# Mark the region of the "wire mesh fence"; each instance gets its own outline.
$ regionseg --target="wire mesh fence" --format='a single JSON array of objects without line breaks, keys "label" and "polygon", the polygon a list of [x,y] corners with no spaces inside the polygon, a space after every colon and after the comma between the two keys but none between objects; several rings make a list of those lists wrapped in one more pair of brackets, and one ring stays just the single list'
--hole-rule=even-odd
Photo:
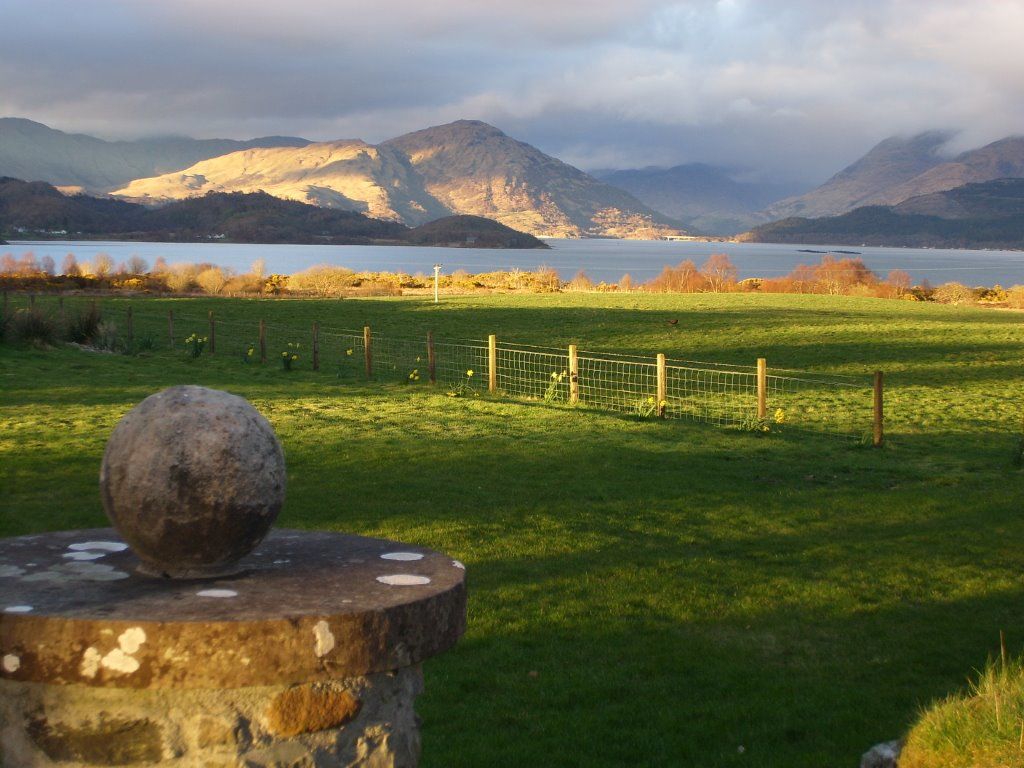
[{"label": "wire mesh fence", "polygon": [[[871,380],[778,368],[759,372],[758,367],[625,354],[617,354],[494,341],[435,339],[427,334],[412,336],[319,326],[314,336],[310,323],[297,321],[253,322],[251,310],[233,312],[230,306],[212,316],[184,305],[161,309],[147,306],[144,301],[106,306],[82,295],[62,298],[40,296],[32,304],[67,326],[94,309],[101,315],[100,342],[127,351],[187,350],[186,338],[202,339],[203,353],[235,357],[246,362],[277,364],[280,358],[295,358],[297,367],[307,367],[314,358],[321,369],[335,372],[340,380],[433,381],[439,386],[517,398],[573,405],[646,417],[655,416],[757,430],[784,424],[787,429],[799,429],[861,439],[871,434],[876,415]],[[29,297],[15,296],[7,308],[7,315],[29,307]]]}]

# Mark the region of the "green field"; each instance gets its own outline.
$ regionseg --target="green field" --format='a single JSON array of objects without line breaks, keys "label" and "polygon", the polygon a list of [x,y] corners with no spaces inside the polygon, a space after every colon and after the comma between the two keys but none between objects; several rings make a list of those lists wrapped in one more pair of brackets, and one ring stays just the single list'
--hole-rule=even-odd
[{"label": "green field", "polygon": [[[853,766],[869,745],[903,734],[923,706],[957,689],[997,646],[1001,628],[1014,652],[1024,647],[1024,476],[1014,463],[1024,431],[1023,327],[1020,314],[895,301],[816,296],[555,294],[454,298],[436,306],[419,299],[296,301],[134,299],[136,336],[165,334],[166,308],[175,307],[178,339],[204,329],[206,311],[218,312],[218,354],[189,361],[182,349],[110,356],[67,347],[43,350],[0,347],[0,535],[106,524],[95,483],[105,440],[121,415],[155,389],[194,382],[247,396],[273,424],[286,448],[290,493],[279,524],[399,538],[446,551],[468,564],[469,631],[455,650],[426,664],[427,689],[418,706],[424,721],[424,766]],[[406,372],[367,383],[351,372],[340,345],[324,344],[322,371],[309,371],[307,328],[314,319],[327,328],[372,328],[384,334],[481,339],[491,332],[508,341],[745,364],[765,355],[771,365],[866,377],[876,367],[887,374],[888,444],[878,451],[853,440],[784,428],[765,435],[680,421],[656,421],[538,402],[449,397],[423,383],[402,385]],[[241,363],[261,316],[273,329],[266,366]],[[288,340],[304,344],[298,370],[286,374],[275,358]],[[103,299],[105,316],[121,321],[127,299]]]}]

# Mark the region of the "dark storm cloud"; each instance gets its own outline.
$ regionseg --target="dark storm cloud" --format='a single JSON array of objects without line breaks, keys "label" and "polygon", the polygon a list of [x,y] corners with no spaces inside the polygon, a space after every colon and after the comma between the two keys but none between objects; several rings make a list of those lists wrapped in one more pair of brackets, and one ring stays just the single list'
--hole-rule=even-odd
[{"label": "dark storm cloud", "polygon": [[704,0],[671,3],[589,0],[501,2],[383,0],[373,5],[332,0],[230,2],[226,0],[6,0],[0,7],[0,114],[32,117],[57,127],[119,138],[166,133],[243,137],[268,133],[304,135],[316,139],[359,137],[372,141],[463,116],[484,119],[573,163],[592,168],[702,161],[819,181],[885,136],[933,128],[960,128],[962,147],[1019,132],[1024,122],[1024,61],[1018,41],[1024,30],[1024,4],[1005,0],[868,0],[847,2]]}]

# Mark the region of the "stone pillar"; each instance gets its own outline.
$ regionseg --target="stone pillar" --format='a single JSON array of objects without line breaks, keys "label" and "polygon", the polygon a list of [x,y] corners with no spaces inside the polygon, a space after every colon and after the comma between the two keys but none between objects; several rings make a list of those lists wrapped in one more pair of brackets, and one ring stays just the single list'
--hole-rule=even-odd
[{"label": "stone pillar", "polygon": [[10,768],[158,765],[197,766],[413,768],[418,762],[420,742],[413,702],[422,689],[421,662],[454,646],[466,627],[465,567],[447,556],[417,546],[338,533],[270,529],[286,497],[284,454],[270,425],[249,403],[229,393],[188,386],[171,388],[147,398],[122,419],[108,443],[100,475],[101,498],[115,527],[0,539],[0,765]]},{"label": "stone pillar", "polygon": [[158,580],[136,573],[139,562],[111,528],[0,540],[0,658],[0,763],[6,768],[165,764],[171,766],[417,766],[420,744],[414,701],[422,689],[421,661],[452,647],[465,628],[464,568],[440,553],[388,541],[340,534],[276,530],[241,565],[241,574],[211,581]]}]

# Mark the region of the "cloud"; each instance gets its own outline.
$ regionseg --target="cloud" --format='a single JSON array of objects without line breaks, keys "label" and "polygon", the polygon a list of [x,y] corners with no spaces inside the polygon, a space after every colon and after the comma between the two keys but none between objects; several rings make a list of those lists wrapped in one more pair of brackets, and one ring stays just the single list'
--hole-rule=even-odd
[{"label": "cloud", "polygon": [[383,0],[371,6],[335,0],[308,0],[300,5],[267,0],[184,0],[144,3],[133,0],[5,0],[0,15],[0,112],[31,117],[65,129],[122,137],[168,133],[243,137],[285,132],[322,139],[358,136],[373,141],[461,117],[485,119],[561,158],[589,167],[708,161],[818,182],[888,135],[937,128],[959,129],[959,149],[1020,131],[1024,121],[1024,60],[1018,40],[1024,25],[1024,4],[1002,0],[857,0],[833,4],[806,0],[692,0],[685,2],[578,0],[521,0],[514,5],[464,0]]}]

